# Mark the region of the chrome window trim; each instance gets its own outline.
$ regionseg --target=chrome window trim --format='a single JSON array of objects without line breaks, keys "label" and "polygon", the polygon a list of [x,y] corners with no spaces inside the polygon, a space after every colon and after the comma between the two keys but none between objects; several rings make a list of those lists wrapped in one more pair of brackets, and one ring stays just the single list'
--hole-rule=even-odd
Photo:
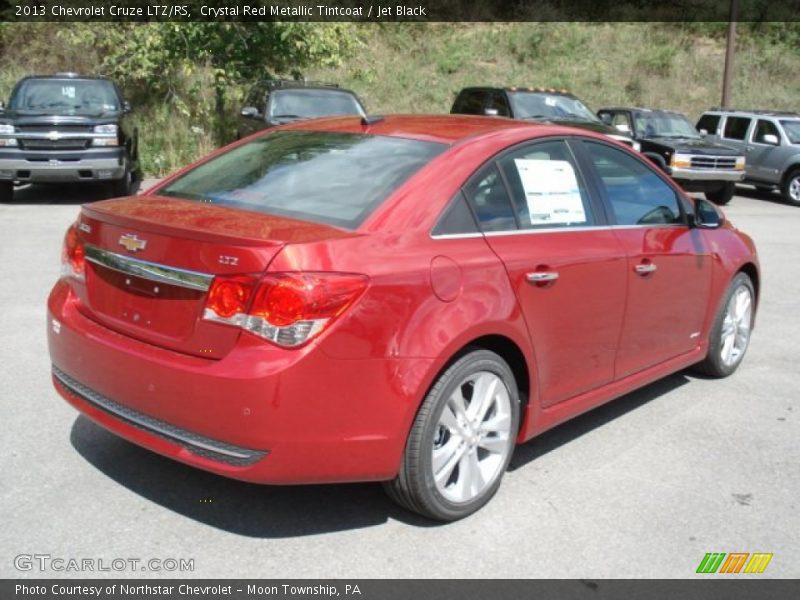
[{"label": "chrome window trim", "polygon": [[530,229],[459,234],[431,235],[429,237],[434,240],[449,239],[463,239],[483,237],[494,237],[510,235],[519,235],[553,233],[582,232],[594,231],[615,230],[644,229],[661,228],[689,228],[687,224],[683,223],[673,223],[675,224],[625,225],[606,225],[571,227],[556,227],[536,229]]},{"label": "chrome window trim", "polygon": [[86,243],[85,248],[85,257],[87,261],[129,275],[160,283],[177,286],[199,291],[208,291],[214,276],[210,274],[168,266],[123,255],[108,251]]}]

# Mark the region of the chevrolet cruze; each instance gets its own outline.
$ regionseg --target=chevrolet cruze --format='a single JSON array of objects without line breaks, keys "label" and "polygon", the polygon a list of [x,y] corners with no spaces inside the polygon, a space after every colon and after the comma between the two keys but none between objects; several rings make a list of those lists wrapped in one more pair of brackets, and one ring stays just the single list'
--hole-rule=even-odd
[{"label": "chevrolet cruze", "polygon": [[693,366],[716,378],[732,374],[747,351],[761,282],[754,243],[705,200],[689,197],[645,158],[605,136],[561,126],[522,123],[508,119],[455,116],[394,116],[317,120],[275,128],[230,145],[165,180],[143,195],[87,204],[65,236],[62,274],[49,296],[48,332],[54,386],[69,403],[100,425],[126,439],[184,463],[228,477],[267,484],[382,481],[391,496],[407,508],[437,520],[455,520],[476,511],[496,493],[515,446],[572,417],[676,371]]}]

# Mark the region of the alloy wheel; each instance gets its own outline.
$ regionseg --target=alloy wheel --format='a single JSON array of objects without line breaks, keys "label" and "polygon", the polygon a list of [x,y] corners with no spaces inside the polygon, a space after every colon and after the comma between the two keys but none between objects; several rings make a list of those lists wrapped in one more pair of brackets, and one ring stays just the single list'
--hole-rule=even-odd
[{"label": "alloy wheel", "polygon": [[432,465],[434,482],[438,491],[449,501],[459,503],[467,502],[479,496],[495,482],[502,472],[513,444],[509,443],[512,419],[510,394],[502,379],[493,373],[486,371],[480,371],[467,376],[447,400],[435,430],[432,451]]}]

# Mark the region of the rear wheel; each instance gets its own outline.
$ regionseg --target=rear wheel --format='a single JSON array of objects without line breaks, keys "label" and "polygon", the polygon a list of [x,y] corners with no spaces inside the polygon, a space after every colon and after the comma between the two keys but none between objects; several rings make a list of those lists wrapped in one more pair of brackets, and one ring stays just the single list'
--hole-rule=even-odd
[{"label": "rear wheel", "polygon": [[4,203],[12,201],[13,197],[13,182],[0,182],[0,202]]},{"label": "rear wheel", "polygon": [[708,355],[704,361],[698,365],[698,369],[708,375],[715,377],[725,377],[733,373],[741,363],[749,344],[753,321],[755,300],[755,294],[752,282],[746,274],[738,273],[731,282],[716,317],[710,334]]},{"label": "rear wheel", "polygon": [[514,377],[506,362],[495,353],[485,350],[474,350],[457,361],[440,376],[424,400],[410,432],[399,474],[396,479],[384,485],[391,497],[406,508],[435,520],[454,521],[475,512],[490,500],[497,490],[511,457],[519,423],[519,395]]},{"label": "rear wheel", "polygon": [[717,205],[724,205],[730,202],[735,193],[735,184],[732,182],[725,182],[722,187],[715,190],[704,192],[707,199]]},{"label": "rear wheel", "polygon": [[795,206],[800,206],[800,169],[795,169],[787,175],[783,187],[783,194],[786,201]]}]

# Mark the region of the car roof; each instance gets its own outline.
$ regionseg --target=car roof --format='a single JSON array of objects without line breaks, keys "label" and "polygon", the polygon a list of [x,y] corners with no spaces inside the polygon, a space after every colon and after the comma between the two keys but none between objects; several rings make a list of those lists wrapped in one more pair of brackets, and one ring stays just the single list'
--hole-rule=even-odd
[{"label": "car roof", "polygon": [[461,89],[459,93],[466,91],[496,91],[515,92],[538,93],[544,93],[574,97],[577,97],[566,89],[547,88],[541,87],[513,86],[471,86]]},{"label": "car roof", "polygon": [[403,115],[371,116],[368,123],[363,119],[358,117],[335,117],[296,122],[282,127],[280,129],[292,129],[371,134],[422,140],[450,144],[454,144],[463,140],[508,130],[516,129],[529,131],[534,127],[543,135],[552,134],[573,135],[577,133],[575,129],[563,126],[521,121],[502,117],[486,116],[439,114],[424,115],[407,114]]},{"label": "car roof", "polygon": [[615,106],[613,107],[603,107],[597,110],[598,112],[611,111],[633,111],[659,113],[671,114],[675,115],[686,116],[685,114],[678,111],[667,109],[650,108],[631,106]]},{"label": "car roof", "polygon": [[289,80],[280,79],[272,80],[260,80],[254,83],[251,87],[255,88],[260,87],[267,88],[271,91],[277,91],[281,89],[290,89],[294,90],[301,89],[322,90],[337,91],[354,94],[351,90],[341,87],[336,83],[317,81]]},{"label": "car roof", "polygon": [[108,77],[100,75],[83,75],[72,72],[62,72],[64,73],[59,73],[44,75],[31,75],[23,77],[20,81],[23,81],[33,79],[57,79],[62,80],[66,79],[75,80],[100,80],[111,81]]},{"label": "car roof", "polygon": [[703,114],[719,114],[742,115],[751,115],[771,117],[789,117],[796,118],[800,117],[800,113],[789,111],[782,111],[758,109],[731,109],[717,108],[715,107],[704,111]]}]

